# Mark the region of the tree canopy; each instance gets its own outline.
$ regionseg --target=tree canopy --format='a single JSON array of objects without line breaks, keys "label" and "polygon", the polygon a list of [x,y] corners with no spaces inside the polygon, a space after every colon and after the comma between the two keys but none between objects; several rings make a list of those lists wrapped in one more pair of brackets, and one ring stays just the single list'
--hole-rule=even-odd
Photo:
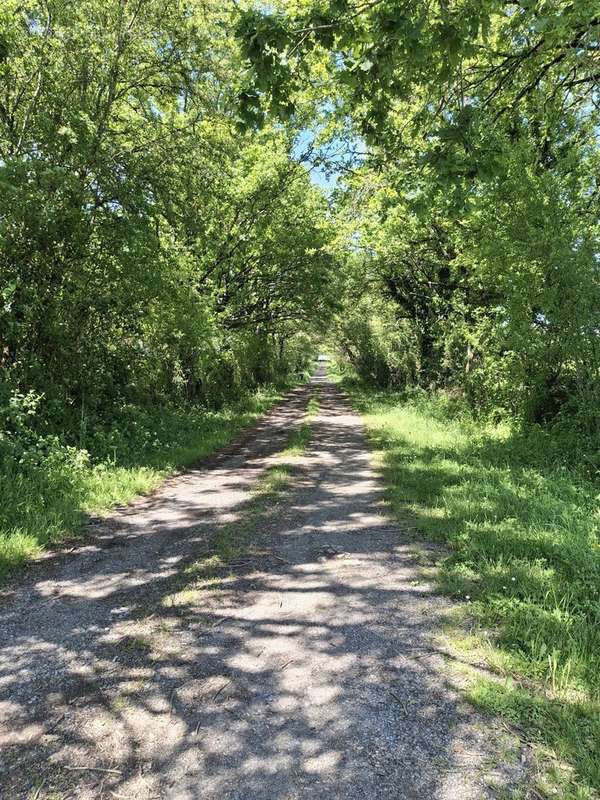
[{"label": "tree canopy", "polygon": [[274,354],[301,329],[314,330],[325,323],[334,306],[331,220],[323,194],[311,184],[308,168],[295,153],[298,126],[272,123],[258,132],[240,131],[237,94],[244,68],[232,31],[234,11],[214,2],[66,2],[66,0],[4,3],[0,16],[0,250],[0,348],[5,386],[57,396],[66,405],[106,403],[116,396],[178,395],[208,399],[259,379],[255,367],[266,377],[272,372]]},{"label": "tree canopy", "polygon": [[319,93],[341,131],[351,119],[353,137],[365,140],[367,153],[339,188],[338,211],[350,234],[347,249],[355,311],[341,320],[341,338],[347,352],[364,371],[387,381],[459,388],[479,407],[537,422],[575,416],[588,436],[597,442],[599,398],[599,196],[600,20],[596,3],[535,0],[512,2],[379,0],[364,2],[289,2],[268,10],[252,7],[243,13],[237,26],[243,53],[252,65],[250,80],[256,91],[241,93],[241,106],[253,120],[267,114],[292,119],[306,101],[307,92]]},{"label": "tree canopy", "polygon": [[[528,421],[577,420],[586,438],[598,436],[598,214],[600,23],[595,2],[554,0],[431,0],[286,0],[266,5],[248,1],[225,5],[208,0],[87,2],[8,0],[0,14],[0,218],[1,352],[4,395],[34,391],[74,409],[85,403],[104,407],[116,398],[177,397],[211,402],[298,364],[297,337],[335,329],[339,345],[368,375],[394,384],[452,388],[465,394],[476,407]],[[326,192],[310,178],[315,166],[336,173],[336,188]]]}]

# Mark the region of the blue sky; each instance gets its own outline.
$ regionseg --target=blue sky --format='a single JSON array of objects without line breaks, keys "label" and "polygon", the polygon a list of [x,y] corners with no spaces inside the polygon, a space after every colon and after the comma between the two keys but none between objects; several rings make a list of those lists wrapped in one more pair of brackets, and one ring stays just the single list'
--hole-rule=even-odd
[{"label": "blue sky", "polygon": [[[339,178],[342,173],[342,166],[350,164],[357,165],[362,159],[360,153],[364,150],[364,146],[358,139],[348,140],[337,137],[315,148],[315,152],[304,162],[309,166],[312,181],[327,192],[332,191],[336,186]],[[294,157],[301,158],[314,142],[318,131],[306,129],[299,134],[293,152]],[[326,162],[314,164],[314,160]]]},{"label": "blue sky", "polygon": [[[339,175],[330,169],[326,170],[323,166],[309,163],[311,180],[318,186],[322,188],[326,191],[330,191],[334,189]],[[300,133],[295,145],[293,154],[296,157],[300,159],[313,142],[316,134],[314,131],[307,129]]]}]

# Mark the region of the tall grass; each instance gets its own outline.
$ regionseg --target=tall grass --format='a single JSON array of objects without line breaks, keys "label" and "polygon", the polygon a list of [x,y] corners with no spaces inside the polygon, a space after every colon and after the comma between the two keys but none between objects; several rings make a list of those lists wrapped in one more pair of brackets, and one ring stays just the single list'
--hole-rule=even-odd
[{"label": "tall grass", "polygon": [[492,666],[505,680],[480,681],[471,688],[471,698],[482,707],[502,714],[520,726],[526,737],[544,747],[562,778],[558,792],[561,797],[594,798],[600,787],[600,540],[599,485],[572,465],[573,456],[541,429],[518,433],[505,426],[493,426],[474,420],[460,405],[443,398],[406,397],[347,384],[355,405],[363,414],[370,436],[381,455],[390,506],[399,516],[415,518],[421,537],[445,543],[449,552],[439,576],[443,590],[465,602],[464,609],[490,643],[487,650]]},{"label": "tall grass", "polygon": [[5,580],[27,561],[47,548],[79,534],[85,514],[98,514],[152,490],[171,472],[191,464],[225,444],[241,429],[252,422],[278,399],[280,392],[274,388],[264,388],[257,393],[215,411],[196,406],[143,409],[130,406],[123,408],[111,422],[102,425],[97,420],[80,447],[65,446],[57,436],[34,438],[26,442],[8,442],[0,451],[0,581]]}]

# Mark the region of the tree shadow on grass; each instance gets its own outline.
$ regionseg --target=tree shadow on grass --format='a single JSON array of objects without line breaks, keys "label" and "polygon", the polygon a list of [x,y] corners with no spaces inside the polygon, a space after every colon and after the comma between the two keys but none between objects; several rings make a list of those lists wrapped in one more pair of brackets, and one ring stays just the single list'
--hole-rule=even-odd
[{"label": "tree shadow on grass", "polygon": [[[388,498],[398,516],[412,516],[423,536],[449,546],[450,552],[441,572],[441,585],[450,595],[471,599],[471,612],[487,630],[491,630],[508,672],[527,676],[524,689],[501,687],[494,683],[478,693],[483,708],[501,710],[528,730],[528,735],[552,748],[571,765],[582,784],[599,790],[600,730],[600,559],[594,508],[598,489],[576,472],[557,468],[536,451],[528,455],[523,434],[499,437],[449,419],[437,438],[434,419],[431,432],[420,441],[405,425],[402,405],[386,396],[362,404],[383,419],[372,429],[372,442],[381,451]],[[427,420],[427,412],[411,409],[410,414],[421,414],[420,424]]]}]

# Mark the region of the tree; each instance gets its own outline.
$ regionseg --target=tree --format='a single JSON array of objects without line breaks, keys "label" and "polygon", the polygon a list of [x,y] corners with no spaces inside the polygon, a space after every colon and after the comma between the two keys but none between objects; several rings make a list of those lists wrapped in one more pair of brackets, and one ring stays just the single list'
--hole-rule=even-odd
[{"label": "tree", "polygon": [[[545,421],[569,412],[593,438],[598,436],[599,362],[598,186],[597,181],[600,24],[595,4],[544,0],[521,2],[417,2],[392,0],[358,3],[335,0],[324,3],[283,3],[274,11],[247,10],[237,28],[244,54],[251,64],[254,91],[242,96],[242,108],[262,108],[288,117],[304,83],[328,69],[331,113],[354,121],[354,136],[365,136],[371,152],[352,180],[346,182],[345,209],[358,209],[348,251],[356,253],[357,244],[375,277],[365,290],[392,302],[397,323],[412,330],[411,347],[402,336],[406,363],[417,364],[414,380],[422,384],[461,387],[478,406],[498,409],[528,420]],[[355,198],[370,193],[368,212]],[[375,338],[390,326],[369,328]],[[369,344],[371,352],[384,352],[386,347]]]},{"label": "tree", "polygon": [[179,396],[212,400],[212,393],[237,392],[258,379],[252,370],[234,368],[226,380],[217,365],[258,349],[261,374],[273,377],[280,348],[270,341],[324,321],[333,309],[331,227],[324,197],[310,183],[305,165],[292,156],[297,132],[293,125],[267,127],[259,133],[240,131],[237,100],[243,69],[232,33],[232,11],[215,2],[111,1],[100,5],[90,0],[21,3],[9,1],[0,12],[0,287],[0,335],[4,386],[26,392],[33,388],[57,399],[57,408],[105,408],[124,399]]}]

